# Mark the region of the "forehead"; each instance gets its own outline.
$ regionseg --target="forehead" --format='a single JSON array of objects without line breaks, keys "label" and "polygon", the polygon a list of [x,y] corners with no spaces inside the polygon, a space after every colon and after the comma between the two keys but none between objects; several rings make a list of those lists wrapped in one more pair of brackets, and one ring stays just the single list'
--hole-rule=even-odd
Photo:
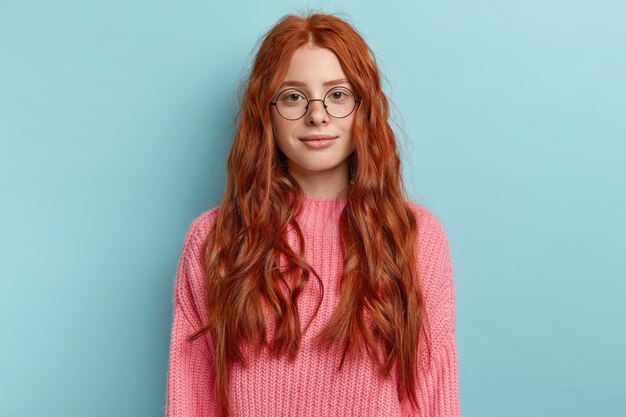
[{"label": "forehead", "polygon": [[347,78],[336,55],[332,51],[328,49],[310,45],[306,45],[296,50],[291,58],[288,69],[281,83],[281,87],[289,85],[293,86],[314,88],[319,87],[327,87],[332,84],[343,84],[347,83]]}]

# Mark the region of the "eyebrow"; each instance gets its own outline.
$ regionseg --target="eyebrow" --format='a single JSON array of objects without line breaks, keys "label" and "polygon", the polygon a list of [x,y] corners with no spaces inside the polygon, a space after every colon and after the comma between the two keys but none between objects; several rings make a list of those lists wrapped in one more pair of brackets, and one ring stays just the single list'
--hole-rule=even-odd
[{"label": "eyebrow", "polygon": [[[281,89],[286,86],[295,86],[306,87],[307,84],[301,81],[284,81],[279,88]],[[342,79],[338,79],[332,80],[327,81],[322,84],[323,87],[327,87],[327,86],[340,84],[344,83],[348,84],[349,83],[347,79],[343,78]]]}]

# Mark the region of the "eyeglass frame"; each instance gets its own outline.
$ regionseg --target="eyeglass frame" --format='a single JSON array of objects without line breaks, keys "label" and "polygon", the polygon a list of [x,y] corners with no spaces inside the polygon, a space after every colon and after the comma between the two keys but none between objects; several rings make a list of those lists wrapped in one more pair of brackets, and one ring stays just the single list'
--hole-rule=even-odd
[{"label": "eyeglass frame", "polygon": [[[287,118],[281,114],[277,107],[277,101],[270,102],[270,106],[276,106],[277,113],[282,117],[287,120],[293,121],[298,120],[305,116],[307,114],[309,105],[311,101],[321,101],[324,107],[325,112],[331,117],[335,119],[341,119],[345,118],[349,116],[353,113],[357,106],[362,100],[360,99],[356,99],[354,92],[350,89],[346,87],[340,86],[334,86],[329,89],[325,94],[323,99],[309,99],[303,91],[293,87],[289,87],[282,90],[277,94],[277,100],[284,92],[289,90],[293,90],[297,91],[302,94],[307,101],[304,112],[301,116],[295,119],[291,119]],[[328,112],[327,106],[325,100],[328,94],[335,88],[342,88],[349,91],[355,99],[355,103],[352,109],[346,116],[338,117],[334,116]]]}]

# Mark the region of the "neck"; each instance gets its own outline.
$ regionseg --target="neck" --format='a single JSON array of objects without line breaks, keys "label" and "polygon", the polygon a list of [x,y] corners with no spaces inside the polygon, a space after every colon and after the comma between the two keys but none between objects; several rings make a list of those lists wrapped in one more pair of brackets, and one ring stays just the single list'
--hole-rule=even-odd
[{"label": "neck", "polygon": [[342,164],[335,169],[327,171],[311,173],[312,172],[305,172],[295,169],[290,169],[290,173],[300,186],[305,194],[311,198],[328,199],[346,199],[348,187],[348,168],[347,164]]}]

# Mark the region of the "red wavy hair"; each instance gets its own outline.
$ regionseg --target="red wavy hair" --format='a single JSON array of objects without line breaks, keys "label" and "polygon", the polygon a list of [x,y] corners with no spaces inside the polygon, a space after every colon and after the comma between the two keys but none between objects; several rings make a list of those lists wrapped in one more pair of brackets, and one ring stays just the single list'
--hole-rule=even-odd
[{"label": "red wavy hair", "polygon": [[[383,91],[374,55],[358,32],[349,24],[334,15],[312,14],[305,17],[287,15],[266,33],[256,55],[242,98],[236,133],[228,159],[226,188],[215,224],[204,243],[207,325],[188,338],[192,341],[209,331],[214,346],[216,375],[215,394],[218,410],[227,417],[230,412],[228,389],[229,365],[233,360],[247,364],[240,345],[245,341],[259,347],[265,345],[275,354],[297,355],[302,335],[296,303],[297,298],[313,275],[324,290],[318,275],[303,257],[305,240],[295,218],[304,192],[288,171],[285,157],[279,149],[273,135],[269,105],[287,71],[291,57],[298,48],[310,43],[334,52],[361,102],[356,111],[352,132],[356,148],[349,160],[349,184],[347,202],[340,219],[341,239],[345,257],[340,304],[328,324],[315,340],[326,348],[343,347],[340,369],[349,349],[362,353],[362,344],[386,378],[395,366],[399,399],[409,398],[414,408],[418,408],[416,393],[418,342],[425,313],[422,293],[417,274],[417,226],[415,217],[406,201],[395,137],[389,123],[389,103]],[[271,307],[276,325],[275,335],[270,343],[267,339],[262,301]],[[299,273],[293,289],[289,289],[277,265],[279,255],[288,261],[288,274]],[[295,252],[286,241],[287,225],[292,225],[298,233],[301,252]]]}]

